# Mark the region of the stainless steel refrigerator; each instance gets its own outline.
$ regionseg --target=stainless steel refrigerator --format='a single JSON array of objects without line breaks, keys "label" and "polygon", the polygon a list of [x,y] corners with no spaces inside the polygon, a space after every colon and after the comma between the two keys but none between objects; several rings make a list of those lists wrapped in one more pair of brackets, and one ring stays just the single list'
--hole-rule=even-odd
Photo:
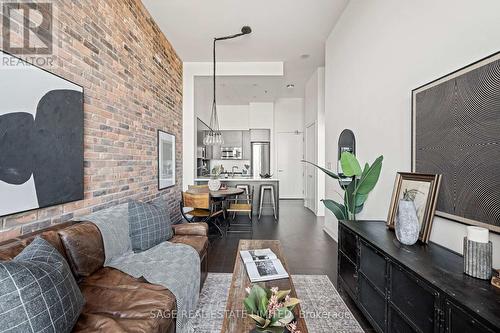
[{"label": "stainless steel refrigerator", "polygon": [[252,142],[251,145],[252,150],[251,151],[251,163],[252,173],[255,178],[261,175],[270,174],[270,142]]}]

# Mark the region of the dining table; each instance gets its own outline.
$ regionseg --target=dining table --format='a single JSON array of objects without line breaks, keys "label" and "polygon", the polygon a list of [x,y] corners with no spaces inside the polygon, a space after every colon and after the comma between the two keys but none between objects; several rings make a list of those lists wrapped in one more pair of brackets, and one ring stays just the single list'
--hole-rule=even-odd
[{"label": "dining table", "polygon": [[211,191],[209,192],[211,197],[213,198],[224,199],[228,197],[236,195],[240,195],[244,193],[244,189],[233,187],[228,187],[224,189],[220,189],[216,191]]}]

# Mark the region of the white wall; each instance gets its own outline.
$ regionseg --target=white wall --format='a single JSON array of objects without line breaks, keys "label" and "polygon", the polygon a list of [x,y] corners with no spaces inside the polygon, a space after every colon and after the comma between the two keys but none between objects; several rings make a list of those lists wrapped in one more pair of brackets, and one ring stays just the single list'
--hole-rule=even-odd
[{"label": "white wall", "polygon": [[[443,0],[439,1],[429,0],[412,1],[404,0],[367,1],[363,0],[352,0],[327,41],[326,50],[326,142],[336,142],[342,128],[351,128],[357,136],[357,153],[361,161],[373,161],[380,153],[385,156],[380,182],[371,194],[361,218],[386,219],[394,179],[397,171],[407,171],[411,170],[410,129],[410,95],[412,89],[500,50],[500,0]],[[430,239],[461,253],[462,239],[465,234],[464,225],[436,217]],[[496,234],[491,236],[494,246],[494,267],[500,267],[500,236]],[[336,145],[332,144],[326,148],[327,165],[336,163]],[[329,211],[325,222],[331,234],[337,235],[337,222]],[[327,184],[327,196],[334,197],[335,184],[329,180]]]},{"label": "white wall", "polygon": [[[325,166],[325,112],[324,101],[325,67],[321,67],[317,69],[306,83],[305,89],[304,110],[304,129],[313,124],[317,125],[315,133],[316,139],[315,155],[316,157],[315,161],[310,161],[322,166]],[[315,169],[316,189],[316,197],[317,201],[315,205],[315,214],[318,216],[324,216],[325,212],[324,206],[321,200],[325,198],[325,174]]]},{"label": "white wall", "polygon": [[217,110],[220,129],[225,130],[249,130],[249,105],[218,105]]}]

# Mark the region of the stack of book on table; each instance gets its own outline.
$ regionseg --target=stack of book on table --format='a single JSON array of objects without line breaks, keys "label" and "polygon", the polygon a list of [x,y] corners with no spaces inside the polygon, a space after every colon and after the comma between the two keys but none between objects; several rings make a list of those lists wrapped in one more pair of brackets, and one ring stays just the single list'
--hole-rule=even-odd
[{"label": "stack of book on table", "polygon": [[251,282],[260,282],[281,279],[288,278],[289,276],[281,262],[273,252],[268,247],[267,249],[245,250],[240,251],[240,255],[245,265],[248,276]]}]

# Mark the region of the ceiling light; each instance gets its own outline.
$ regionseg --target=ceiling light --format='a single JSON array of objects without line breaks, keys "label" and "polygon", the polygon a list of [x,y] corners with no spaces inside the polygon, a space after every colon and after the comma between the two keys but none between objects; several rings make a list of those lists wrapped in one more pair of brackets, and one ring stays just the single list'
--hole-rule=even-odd
[{"label": "ceiling light", "polygon": [[216,93],[216,42],[236,38],[245,35],[250,34],[252,30],[249,26],[245,26],[241,28],[241,33],[223,37],[214,38],[213,41],[213,93],[212,110],[210,120],[210,129],[203,139],[203,145],[219,145],[224,144],[224,142],[220,128],[218,116],[217,112]]},{"label": "ceiling light", "polygon": [[288,84],[287,83],[286,88],[291,89],[293,89],[295,87],[294,84]]}]

